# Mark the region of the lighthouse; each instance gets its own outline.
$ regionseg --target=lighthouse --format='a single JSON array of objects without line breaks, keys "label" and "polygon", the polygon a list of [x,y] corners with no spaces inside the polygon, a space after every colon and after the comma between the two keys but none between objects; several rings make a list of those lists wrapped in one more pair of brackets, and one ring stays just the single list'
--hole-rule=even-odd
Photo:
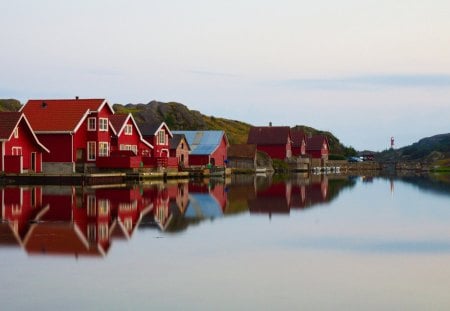
[{"label": "lighthouse", "polygon": [[391,147],[389,148],[394,149],[394,137],[392,136],[390,140],[391,142]]}]

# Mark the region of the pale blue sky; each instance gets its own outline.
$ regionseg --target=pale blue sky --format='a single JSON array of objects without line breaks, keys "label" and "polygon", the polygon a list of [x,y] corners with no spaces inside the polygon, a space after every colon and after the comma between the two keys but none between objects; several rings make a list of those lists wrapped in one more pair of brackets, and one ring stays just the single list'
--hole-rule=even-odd
[{"label": "pale blue sky", "polygon": [[446,0],[376,0],[307,1],[297,0],[244,0],[234,1],[195,0],[139,1],[90,0],[64,1],[60,0],[10,1],[0,0],[0,43],[0,98],[16,98],[24,102],[31,98],[105,97],[112,103],[144,103],[153,100],[180,102],[205,114],[240,120],[256,125],[290,125],[303,124],[334,132],[346,145],[361,149],[383,150],[388,147],[390,137],[394,136],[398,147],[410,144],[423,137],[450,132],[450,1]]}]

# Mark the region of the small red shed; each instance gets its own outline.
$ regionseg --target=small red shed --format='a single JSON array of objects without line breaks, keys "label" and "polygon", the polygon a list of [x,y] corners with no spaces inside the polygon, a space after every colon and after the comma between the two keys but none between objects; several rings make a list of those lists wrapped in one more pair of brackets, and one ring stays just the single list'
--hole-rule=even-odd
[{"label": "small red shed", "polygon": [[328,160],[329,150],[329,143],[327,137],[324,135],[312,135],[314,136],[308,138],[307,140],[306,149],[306,153],[311,156],[311,158],[315,159],[319,159]]},{"label": "small red shed", "polygon": [[24,114],[20,112],[0,112],[0,172],[12,173],[35,172],[37,173],[42,172],[42,155],[50,152],[38,139]]},{"label": "small red shed", "polygon": [[291,129],[292,147],[292,155],[295,156],[304,156],[306,153],[306,139],[307,139],[305,134],[302,130],[293,128],[295,129]]},{"label": "small red shed", "polygon": [[173,134],[173,138],[171,139],[170,140],[170,147],[169,145],[170,153],[170,157],[174,157],[178,159],[179,166],[186,167],[189,165],[189,153],[191,149],[187,140],[184,134]]}]

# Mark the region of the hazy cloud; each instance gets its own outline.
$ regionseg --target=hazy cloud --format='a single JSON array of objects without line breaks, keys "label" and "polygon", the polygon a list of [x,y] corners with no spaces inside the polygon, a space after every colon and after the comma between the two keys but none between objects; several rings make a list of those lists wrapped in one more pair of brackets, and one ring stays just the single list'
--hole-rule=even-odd
[{"label": "hazy cloud", "polygon": [[406,88],[427,87],[445,88],[450,87],[450,75],[444,74],[427,75],[427,74],[408,75],[402,74],[387,74],[383,75],[365,75],[337,78],[313,79],[291,79],[281,81],[278,85],[284,86],[305,88],[306,89],[320,89],[333,90],[364,89],[398,87]]}]

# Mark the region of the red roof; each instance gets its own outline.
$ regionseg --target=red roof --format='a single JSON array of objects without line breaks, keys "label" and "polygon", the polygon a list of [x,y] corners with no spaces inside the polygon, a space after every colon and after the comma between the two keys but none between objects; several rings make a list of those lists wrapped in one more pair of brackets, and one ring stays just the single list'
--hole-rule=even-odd
[{"label": "red roof", "polygon": [[31,125],[36,132],[68,132],[75,131],[80,122],[88,112],[99,111],[105,103],[105,99],[68,99],[46,100],[29,100],[21,110],[27,117]]},{"label": "red roof", "polygon": [[315,135],[311,137],[310,136],[307,140],[306,149],[308,151],[315,151],[322,150],[322,148],[325,141],[326,144],[328,149],[329,149],[329,145],[327,137],[323,135]]},{"label": "red roof", "polygon": [[9,140],[14,130],[18,124],[21,118],[22,114],[21,112],[0,112],[0,140]]},{"label": "red roof", "polygon": [[124,125],[127,121],[129,116],[129,114],[114,114],[109,117],[109,120],[112,126],[117,134],[118,135]]},{"label": "red roof", "polygon": [[304,140],[306,144],[306,136],[304,132],[304,131],[296,129],[292,129],[291,132],[292,146],[295,147],[301,147],[301,143],[303,139]]},{"label": "red roof", "polygon": [[233,144],[235,145],[231,145],[228,147],[227,154],[228,158],[240,158],[255,159],[257,150],[256,145],[242,144]]},{"label": "red roof", "polygon": [[285,145],[290,137],[290,127],[286,126],[263,126],[261,127],[251,127],[248,137],[247,144],[266,145]]}]

